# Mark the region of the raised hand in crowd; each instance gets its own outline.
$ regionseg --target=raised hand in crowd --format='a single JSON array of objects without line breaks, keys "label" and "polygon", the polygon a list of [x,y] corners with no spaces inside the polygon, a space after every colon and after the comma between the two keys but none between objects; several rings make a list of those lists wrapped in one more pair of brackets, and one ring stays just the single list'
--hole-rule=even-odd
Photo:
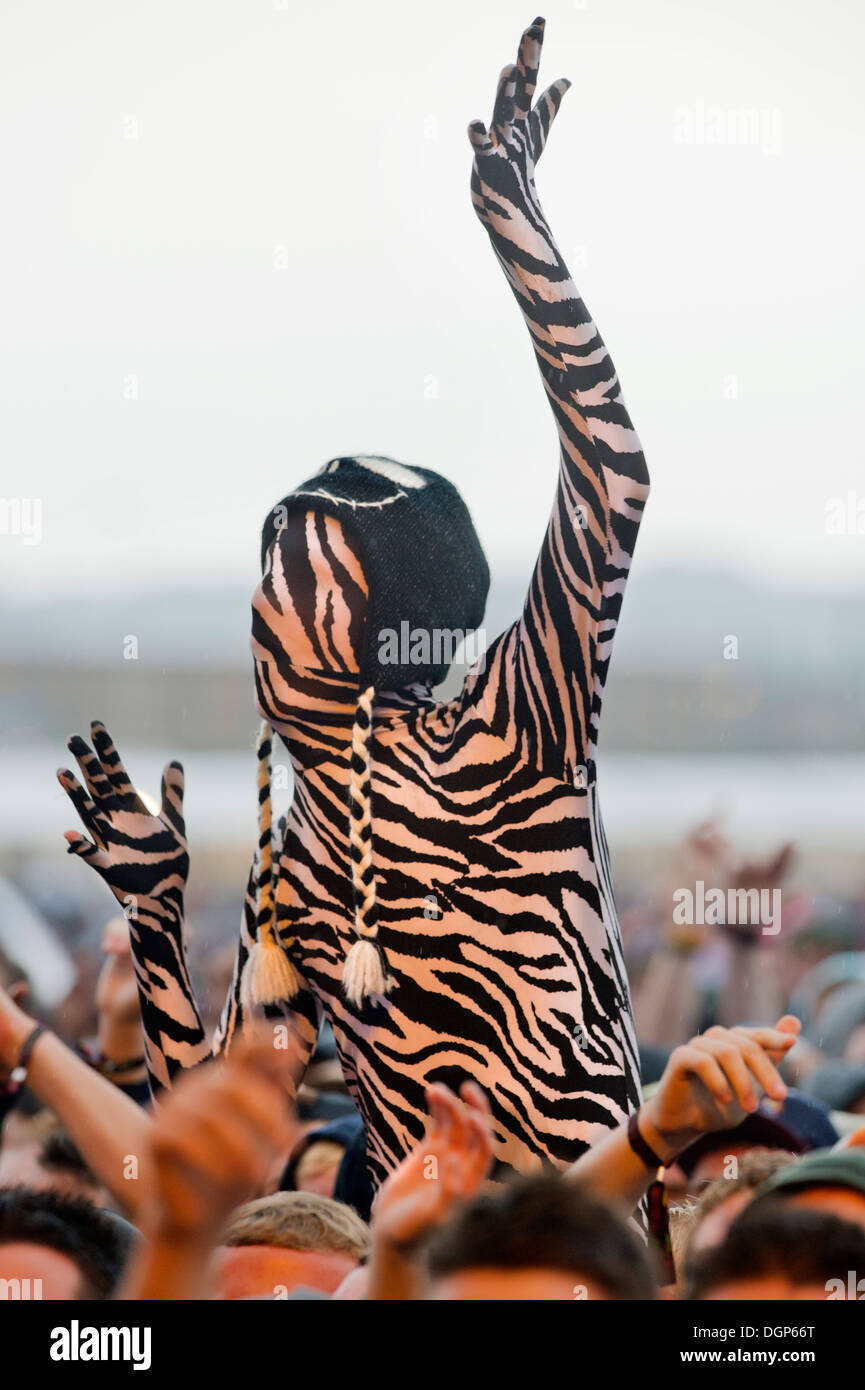
[{"label": "raised hand in crowd", "polygon": [[280,1027],[279,1036],[265,1026],[240,1038],[229,1056],[187,1073],[161,1103],[155,1115],[149,1145],[152,1179],[141,1224],[148,1241],[130,1273],[122,1296],[128,1299],[192,1299],[208,1296],[208,1267],[228,1216],[241,1203],[259,1193],[276,1158],[288,1153],[298,1133],[289,1098],[298,1068],[290,1034]]},{"label": "raised hand in crowd", "polygon": [[412,1299],[418,1296],[420,1277],[413,1255],[422,1239],[449,1218],[460,1203],[476,1195],[490,1172],[493,1157],[492,1122],[487,1097],[475,1083],[465,1082],[458,1096],[438,1082],[428,1087],[426,1093],[429,1118],[424,1137],[383,1184],[372,1214],[373,1252],[368,1297],[372,1299]]},{"label": "raised hand in crowd", "polygon": [[652,1098],[644,1103],[629,1123],[606,1135],[572,1165],[567,1176],[588,1185],[596,1195],[632,1208],[644,1194],[660,1166],[668,1165],[693,1142],[707,1132],[733,1128],[757,1108],[762,1094],[781,1102],[788,1092],[777,1068],[798,1039],[800,1020],[786,1014],[772,1028],[750,1027],[713,1027],[673,1050]]}]

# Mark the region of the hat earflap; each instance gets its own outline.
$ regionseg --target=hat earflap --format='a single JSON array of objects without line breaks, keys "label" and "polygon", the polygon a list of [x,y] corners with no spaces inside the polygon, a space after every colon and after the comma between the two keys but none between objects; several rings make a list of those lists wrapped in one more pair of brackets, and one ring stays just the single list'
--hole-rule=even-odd
[{"label": "hat earflap", "polygon": [[349,783],[349,849],[351,858],[356,940],[347,954],[343,969],[343,988],[348,1001],[359,1008],[369,996],[388,994],[393,982],[387,972],[387,958],[377,939],[378,931],[375,876],[372,857],[371,761],[372,715],[374,687],[370,686],[359,697],[352,734]]},{"label": "hat earflap", "polygon": [[271,775],[272,732],[269,723],[262,721],[257,742],[257,769],[259,816],[258,868],[255,884],[255,938],[244,966],[240,986],[241,1001],[245,1010],[290,1001],[297,993],[301,985],[296,971],[277,932],[273,883]]}]

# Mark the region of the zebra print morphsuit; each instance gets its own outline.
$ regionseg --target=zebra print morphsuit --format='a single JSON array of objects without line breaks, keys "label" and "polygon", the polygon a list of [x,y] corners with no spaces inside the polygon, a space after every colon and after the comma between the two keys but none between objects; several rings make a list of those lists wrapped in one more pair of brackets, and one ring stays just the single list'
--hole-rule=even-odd
[{"label": "zebra print morphsuit", "polygon": [[[552,514],[520,618],[492,644],[455,699],[442,704],[418,686],[377,695],[372,717],[371,770],[378,928],[393,983],[389,993],[352,1006],[341,988],[342,966],[355,937],[347,827],[350,748],[358,697],[357,665],[367,597],[363,570],[337,519],[310,513],[282,529],[254,603],[253,647],[259,710],[282,735],[294,772],[296,791],[273,858],[276,928],[300,987],[290,1004],[267,1007],[269,1017],[290,1016],[310,1054],[323,1013],[332,1023],[346,1080],[365,1121],[372,1174],[379,1181],[423,1133],[425,1085],[474,1078],[491,1097],[498,1159],[520,1170],[545,1159],[564,1166],[639,1103],[638,1058],[596,785],[595,758],[602,694],[626,581],[648,487],[648,475],[611,360],[555,245],[537,196],[534,169],[567,83],[558,81],[532,106],[544,22],[536,20],[522,39],[518,61],[501,74],[491,126],[472,123],[472,200],[527,323],[560,440],[560,471]],[[80,739],[70,743],[88,782],[86,792],[67,771],[60,775],[95,843],[70,834],[70,851],[89,859],[120,898],[136,897],[132,931],[151,1074],[157,1085],[210,1054],[189,982],[182,928],[186,854],[181,773],[175,763],[166,770],[161,814],[152,817],[139,802],[103,726],[93,726],[94,755]],[[244,1020],[243,967],[261,926],[257,856],[250,877],[234,980],[214,1048],[227,1047]]]}]

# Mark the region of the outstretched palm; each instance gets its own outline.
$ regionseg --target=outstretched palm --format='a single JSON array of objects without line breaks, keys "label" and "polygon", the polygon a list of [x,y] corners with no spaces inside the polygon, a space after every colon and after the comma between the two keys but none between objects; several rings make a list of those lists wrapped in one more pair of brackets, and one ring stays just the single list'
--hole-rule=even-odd
[{"label": "outstretched palm", "polygon": [[154,813],[146,806],[132,784],[107,730],[100,722],[91,723],[92,748],[77,734],[66,744],[75,757],[84,778],[84,787],[69,769],[58,770],[58,780],[72,801],[91,840],[74,830],[65,833],[70,852],[84,858],[103,878],[130,918],[135,918],[137,905],[141,900],[182,895],[189,867],[183,808],[184,771],[178,761],[167,764],[162,777],[160,812]]},{"label": "outstretched palm", "polygon": [[568,79],[559,79],[548,88],[533,106],[545,21],[539,17],[523,34],[516,63],[507,65],[500,74],[491,123],[488,129],[480,120],[472,121],[468,130],[474,153],[471,186],[475,208],[482,221],[489,225],[496,215],[513,216],[512,208],[539,208],[534,182],[535,166],[543,150],[550,127],[569,83]]}]

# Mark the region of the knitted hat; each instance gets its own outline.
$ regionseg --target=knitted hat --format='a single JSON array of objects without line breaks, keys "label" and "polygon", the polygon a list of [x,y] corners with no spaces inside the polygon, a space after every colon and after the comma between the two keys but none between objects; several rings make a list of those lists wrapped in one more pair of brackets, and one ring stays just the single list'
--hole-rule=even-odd
[{"label": "knitted hat", "polygon": [[[361,562],[368,588],[367,612],[359,661],[359,692],[351,740],[349,787],[349,833],[356,940],[346,958],[342,980],[347,998],[358,1008],[368,996],[387,993],[391,985],[378,935],[371,804],[371,744],[375,691],[397,690],[414,683],[440,684],[452,663],[455,643],[478,627],[483,617],[489,584],[489,569],[468,511],[455,487],[437,473],[378,456],[354,456],[334,459],[275,506],[263,524],[261,557],[264,570],[272,545],[290,515],[314,511],[338,520]],[[259,868],[257,878],[256,940],[244,971],[243,991],[249,1001],[265,1005],[290,999],[299,987],[296,974],[276,932],[272,871],[270,788],[271,727],[265,722],[259,738]]]}]

